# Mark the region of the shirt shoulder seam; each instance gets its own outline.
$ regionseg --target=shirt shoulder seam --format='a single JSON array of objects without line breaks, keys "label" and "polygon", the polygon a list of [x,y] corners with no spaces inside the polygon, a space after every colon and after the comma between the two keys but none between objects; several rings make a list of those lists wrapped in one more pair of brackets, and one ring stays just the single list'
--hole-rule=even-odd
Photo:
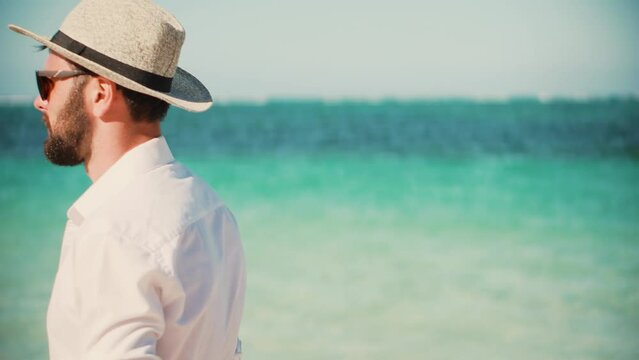
[{"label": "shirt shoulder seam", "polygon": [[137,247],[138,247],[152,255],[157,264],[161,267],[167,275],[174,277],[175,275],[171,270],[167,261],[160,251],[161,249],[169,244],[178,240],[186,231],[190,227],[201,219],[209,214],[214,213],[225,207],[224,203],[221,203],[211,210],[203,212],[200,216],[196,217],[179,229],[164,236],[162,240],[154,243],[152,245],[147,243],[141,243],[133,241]]}]

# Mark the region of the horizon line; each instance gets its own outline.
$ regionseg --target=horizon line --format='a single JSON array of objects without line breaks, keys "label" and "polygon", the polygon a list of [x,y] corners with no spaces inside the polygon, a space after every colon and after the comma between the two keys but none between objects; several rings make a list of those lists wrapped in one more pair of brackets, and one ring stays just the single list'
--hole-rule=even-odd
[{"label": "horizon line", "polygon": [[[434,95],[412,96],[326,96],[294,95],[254,97],[231,97],[213,98],[213,105],[251,104],[260,105],[271,103],[293,102],[300,103],[324,103],[361,102],[365,103],[404,102],[417,102],[456,101],[481,102],[539,101],[538,102],[568,101],[585,102],[590,101],[620,99],[630,100],[639,100],[639,92],[630,92],[626,93],[594,94],[574,94],[570,95],[562,94],[523,94],[501,95]],[[0,105],[23,105],[33,102],[36,95],[12,95],[0,94]]]}]

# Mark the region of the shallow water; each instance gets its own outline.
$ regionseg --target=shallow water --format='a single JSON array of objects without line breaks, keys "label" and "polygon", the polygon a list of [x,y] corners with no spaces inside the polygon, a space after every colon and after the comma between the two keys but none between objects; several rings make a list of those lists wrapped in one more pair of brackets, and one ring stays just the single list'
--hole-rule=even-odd
[{"label": "shallow water", "polygon": [[[379,151],[338,141],[328,149],[291,144],[284,136],[283,144],[246,152],[244,148],[213,146],[200,152],[170,125],[167,136],[176,156],[211,184],[237,215],[248,261],[248,290],[241,334],[247,359],[391,359],[395,358],[494,359],[636,359],[639,352],[639,232],[639,164],[632,154],[636,119],[630,125],[623,152],[604,146],[605,151],[574,155],[559,146],[552,156],[536,151],[510,153],[458,150],[436,155],[424,154],[422,144],[410,151]],[[80,168],[56,168],[47,163],[35,150],[8,146],[0,159],[0,247],[0,359],[46,358],[45,311],[57,261],[66,209],[90,183]]]}]

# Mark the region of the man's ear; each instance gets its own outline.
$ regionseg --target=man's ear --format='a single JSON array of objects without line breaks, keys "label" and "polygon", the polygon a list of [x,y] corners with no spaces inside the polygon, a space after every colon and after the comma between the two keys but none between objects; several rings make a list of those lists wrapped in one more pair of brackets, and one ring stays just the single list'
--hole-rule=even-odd
[{"label": "man's ear", "polygon": [[98,118],[105,119],[108,112],[114,107],[117,94],[117,85],[113,82],[100,76],[96,76],[91,79],[91,83],[87,88],[87,101],[89,102],[92,115]]}]

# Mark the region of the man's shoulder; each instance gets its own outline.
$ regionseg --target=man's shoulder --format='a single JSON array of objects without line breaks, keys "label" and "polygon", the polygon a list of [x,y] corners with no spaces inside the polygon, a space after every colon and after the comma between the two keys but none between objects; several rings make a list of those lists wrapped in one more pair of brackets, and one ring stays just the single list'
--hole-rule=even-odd
[{"label": "man's shoulder", "polygon": [[177,237],[195,222],[225,207],[223,202],[212,188],[202,179],[194,174],[179,162],[173,162],[152,170],[136,179],[106,203],[95,215],[94,221],[101,223],[102,228],[112,229],[123,237],[133,239],[141,239],[159,241],[163,241]]}]

